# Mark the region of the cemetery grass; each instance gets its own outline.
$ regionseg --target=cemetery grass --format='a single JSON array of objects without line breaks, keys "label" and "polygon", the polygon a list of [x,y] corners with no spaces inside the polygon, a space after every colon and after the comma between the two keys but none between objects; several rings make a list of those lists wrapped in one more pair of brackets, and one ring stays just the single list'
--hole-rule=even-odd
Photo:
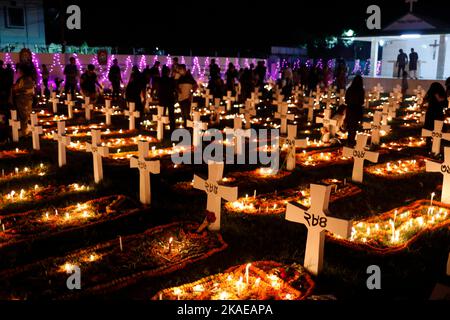
[{"label": "cemetery grass", "polygon": [[[445,267],[450,247],[450,228],[445,228],[423,236],[407,250],[388,256],[379,256],[366,252],[350,249],[329,241],[325,243],[324,270],[320,277],[314,277],[316,284],[315,295],[330,294],[342,300],[369,299],[428,299],[436,282],[446,283]],[[120,290],[99,296],[86,296],[82,298],[109,299],[149,299],[160,290],[190,282],[225,270],[235,265],[261,260],[273,260],[284,263],[295,262],[302,263],[307,232],[304,226],[284,221],[284,216],[248,216],[229,214],[222,208],[222,237],[229,246],[226,250],[171,274],[141,281],[137,284]],[[30,252],[29,260],[38,260],[45,256],[62,255],[72,250],[125,235],[139,233],[151,227],[178,221],[203,221],[206,204],[206,195],[202,193],[192,197],[173,192],[171,188],[178,181],[191,181],[193,172],[207,174],[207,166],[190,166],[180,171],[172,170],[162,171],[160,175],[151,175],[152,185],[152,206],[121,223],[97,227],[88,237],[81,235],[75,238],[54,240],[46,243],[45,247]],[[438,174],[428,174],[420,179],[414,177],[397,181],[390,181],[366,176],[364,184],[358,185],[364,191],[355,197],[338,200],[330,205],[330,214],[339,218],[358,219],[372,216],[407,204],[418,199],[427,199],[443,178]],[[138,200],[139,196],[138,171],[125,166],[104,166],[104,182],[91,193],[55,200],[51,205],[66,204],[69,200],[75,202],[112,194],[123,194]],[[309,170],[296,169],[288,178],[258,187],[259,194],[316,182],[324,178],[350,179],[352,164]],[[68,166],[38,180],[45,183],[58,185],[78,182],[92,185],[92,157],[90,153],[68,151]],[[369,291],[366,286],[366,268],[373,264],[380,266],[382,274],[381,290]],[[41,140],[42,150],[34,161],[57,163],[57,152],[55,143]],[[381,157],[380,162],[420,154],[425,155],[425,150],[412,154],[399,153]],[[239,197],[253,194],[254,186],[239,189]],[[226,172],[248,170],[252,167],[227,166]],[[28,165],[27,159],[21,158],[1,165],[20,166],[19,160]],[[22,185],[23,181],[0,186],[3,191]],[[32,143],[29,139],[19,145],[30,147]],[[32,179],[26,183],[33,184],[37,181]]]}]

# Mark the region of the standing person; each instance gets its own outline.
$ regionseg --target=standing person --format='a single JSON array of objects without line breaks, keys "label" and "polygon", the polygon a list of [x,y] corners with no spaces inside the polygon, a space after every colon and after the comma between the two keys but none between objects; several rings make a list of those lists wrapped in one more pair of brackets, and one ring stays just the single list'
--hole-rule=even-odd
[{"label": "standing person", "polygon": [[178,100],[181,110],[183,121],[183,125],[186,129],[187,125],[187,120],[190,119],[191,105],[192,98],[192,94],[196,89],[197,83],[189,72],[188,73],[184,64],[178,66],[178,70],[180,77],[177,82]]},{"label": "standing person", "polygon": [[233,63],[229,63],[228,68],[225,74],[226,82],[226,90],[232,92],[232,95],[235,95],[235,82],[238,77],[238,72],[235,67]]},{"label": "standing person", "polygon": [[143,116],[144,107],[143,103],[143,98],[145,86],[144,86],[141,73],[140,73],[139,69],[136,65],[132,67],[132,70],[126,90],[126,98],[127,102],[131,102],[135,103],[135,107],[136,111],[139,111]]},{"label": "standing person", "polygon": [[255,68],[255,72],[257,76],[257,82],[256,84],[259,88],[261,92],[264,87],[265,79],[267,69],[265,65],[265,61],[262,60],[257,62],[257,67]]},{"label": "standing person", "polygon": [[357,131],[360,129],[363,118],[363,108],[365,97],[365,92],[363,84],[363,80],[361,76],[357,75],[348,89],[345,96],[345,100],[347,105],[347,109],[345,112],[345,125],[348,132],[348,136],[347,143],[349,147],[353,147],[356,143],[355,139]]},{"label": "standing person", "polygon": [[414,51],[414,48],[411,48],[411,52],[409,55],[409,69],[410,75],[412,79],[418,79],[417,74],[417,69],[419,57],[417,52]]},{"label": "standing person", "polygon": [[[435,82],[431,84],[431,85],[426,95],[425,94],[424,102],[428,105],[425,117],[424,127],[422,128],[432,131],[434,130],[434,121],[437,120],[444,121],[445,118],[444,111],[447,106],[447,97],[446,92],[443,86],[439,82]],[[427,149],[431,152],[431,138],[427,138]]]},{"label": "standing person", "polygon": [[222,98],[221,94],[221,90],[218,87],[220,76],[220,67],[216,64],[216,60],[211,58],[211,62],[209,66],[209,80],[208,87],[210,90],[214,98]]},{"label": "standing person", "polygon": [[77,89],[77,85],[78,81],[79,71],[76,65],[76,62],[74,57],[70,57],[69,62],[70,63],[66,65],[64,69],[65,81],[65,92],[66,94],[70,93],[73,98]]},{"label": "standing person", "polygon": [[90,98],[92,102],[95,102],[96,98],[96,87],[102,88],[102,87],[98,81],[98,78],[96,73],[95,72],[95,67],[93,64],[89,64],[87,69],[83,74],[80,81],[80,85],[83,95]]},{"label": "standing person", "polygon": [[178,57],[174,57],[172,61],[171,72],[171,77],[175,79],[173,80],[178,80],[180,78],[180,74],[178,69],[179,67],[179,61]]},{"label": "standing person", "polygon": [[170,70],[165,64],[162,68],[161,78],[158,80],[159,84],[159,104],[164,107],[164,116],[168,110],[170,125],[170,129],[172,133],[175,128],[176,124],[175,119],[174,107],[175,103],[175,80],[170,77]]},{"label": "standing person", "polygon": [[49,76],[49,71],[46,65],[44,64],[42,64],[42,70],[41,72],[42,82],[44,86],[44,94],[47,98],[50,94],[50,91],[48,86]]},{"label": "standing person", "polygon": [[123,81],[122,80],[121,72],[120,68],[118,64],[118,60],[114,58],[113,63],[113,64],[110,68],[108,75],[108,80],[110,81],[112,88],[112,98],[118,98],[120,94],[120,85]]},{"label": "standing person", "polygon": [[[159,84],[161,76],[160,73],[160,62],[156,60],[150,71],[151,90],[151,94],[153,98],[159,97]],[[168,69],[169,71],[169,77],[170,75],[170,69]],[[168,68],[167,66],[164,67]]]},{"label": "standing person", "polygon": [[17,70],[18,78],[12,89],[15,108],[17,109],[20,122],[21,126],[21,136],[26,136],[28,128],[28,123],[32,109],[32,105],[35,92],[34,93],[35,83],[33,80],[32,70],[26,65],[20,64]]},{"label": "standing person", "polygon": [[403,73],[405,70],[406,66],[408,63],[408,56],[403,52],[403,48],[399,50],[399,54],[397,57],[396,65],[398,69],[398,72],[397,77],[400,78],[400,77]]},{"label": "standing person", "polygon": [[7,85],[7,75],[6,71],[3,66],[4,64],[3,60],[0,60],[0,111],[2,111],[2,114],[6,114],[8,102],[10,94],[10,90]]}]

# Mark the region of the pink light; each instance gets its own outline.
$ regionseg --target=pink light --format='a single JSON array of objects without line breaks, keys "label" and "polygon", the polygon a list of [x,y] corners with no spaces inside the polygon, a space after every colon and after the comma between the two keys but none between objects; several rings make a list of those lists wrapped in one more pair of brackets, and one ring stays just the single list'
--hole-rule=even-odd
[{"label": "pink light", "polygon": [[41,71],[39,65],[39,63],[37,57],[35,53],[32,53],[32,62],[35,66],[35,70],[36,68],[38,79],[37,77],[38,82],[38,86],[41,86],[42,82],[42,78]]},{"label": "pink light", "polygon": [[10,55],[9,53],[5,53],[5,59],[4,63],[5,65],[9,63],[14,71],[15,73],[16,71],[15,64],[13,60],[12,60]]}]

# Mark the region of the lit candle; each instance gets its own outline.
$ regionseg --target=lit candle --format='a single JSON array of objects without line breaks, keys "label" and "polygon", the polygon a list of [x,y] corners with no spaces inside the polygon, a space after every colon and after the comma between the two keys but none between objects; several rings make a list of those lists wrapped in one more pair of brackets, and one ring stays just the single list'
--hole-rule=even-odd
[{"label": "lit candle", "polygon": [[119,236],[119,240],[120,250],[123,251],[122,240],[121,236]]},{"label": "lit candle", "polygon": [[172,236],[169,240],[169,253],[171,253],[173,240]]},{"label": "lit candle", "polygon": [[254,199],[256,199],[256,190],[254,190]]},{"label": "lit candle", "polygon": [[430,206],[431,208],[433,201],[433,199],[435,195],[434,191],[431,195]]},{"label": "lit candle", "polygon": [[245,276],[246,278],[246,282],[248,286],[249,283],[249,271],[251,264],[252,263],[248,263],[246,266]]}]

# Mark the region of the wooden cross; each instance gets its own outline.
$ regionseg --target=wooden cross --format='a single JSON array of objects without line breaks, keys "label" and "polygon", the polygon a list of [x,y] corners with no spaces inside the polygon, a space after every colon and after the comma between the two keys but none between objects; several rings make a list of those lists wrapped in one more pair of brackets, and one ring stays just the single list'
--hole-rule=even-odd
[{"label": "wooden cross", "polygon": [[247,129],[248,130],[243,130],[242,127],[242,118],[235,116],[234,121],[234,127],[233,129],[229,128],[225,128],[224,131],[227,135],[232,135],[233,137],[235,153],[238,155],[242,154],[245,138],[250,138],[251,134],[251,130]]},{"label": "wooden cross", "polygon": [[434,123],[434,128],[432,131],[427,129],[422,129],[422,136],[425,137],[432,137],[433,142],[432,143],[432,153],[436,155],[440,154],[440,150],[441,142],[442,139],[446,140],[450,140],[450,133],[444,133],[442,132],[444,123],[443,121],[435,120]]},{"label": "wooden cross", "polygon": [[20,121],[17,120],[17,111],[15,110],[10,110],[11,118],[10,120],[9,118],[9,126],[11,126],[12,130],[12,138],[13,142],[18,142],[19,140],[19,129],[21,129],[21,125]]},{"label": "wooden cross", "polygon": [[328,186],[311,184],[310,188],[311,200],[311,207],[307,210],[296,202],[287,203],[286,216],[286,220],[293,222],[300,223],[306,226],[308,230],[304,262],[303,266],[314,275],[318,275],[323,270],[323,263],[325,236],[326,230],[346,239],[349,237],[351,229],[351,221],[336,218],[332,217],[328,217],[328,207],[332,186]]},{"label": "wooden cross", "polygon": [[169,123],[169,119],[168,117],[163,115],[164,113],[164,107],[160,106],[158,106],[157,109],[157,115],[153,115],[153,121],[156,121],[157,123],[157,138],[160,142],[161,141],[163,140],[164,130],[164,125]]},{"label": "wooden cross", "polygon": [[367,130],[371,130],[371,143],[375,145],[379,145],[380,141],[380,131],[382,131],[389,132],[391,127],[388,125],[382,125],[381,120],[382,116],[381,112],[375,112],[373,117],[373,121],[370,123],[363,123],[363,129]]},{"label": "wooden cross", "polygon": [[373,87],[375,88],[373,89],[376,95],[376,100],[380,100],[381,96],[381,92],[382,93],[384,92],[384,88],[382,87],[380,83],[378,83],[377,86]]},{"label": "wooden cross", "polygon": [[362,134],[358,134],[356,138],[357,143],[354,149],[346,147],[343,148],[343,157],[351,157],[354,159],[354,163],[352,177],[353,181],[362,183],[363,179],[363,170],[364,160],[368,160],[374,163],[376,163],[378,160],[379,153],[367,151],[365,150],[366,144],[367,146],[368,135]]},{"label": "wooden cross", "polygon": [[[428,45],[434,49],[433,52],[433,60],[435,60],[436,56],[436,50],[438,46],[439,48],[439,43],[438,45],[437,40],[434,40],[434,44],[432,44]],[[415,0],[411,0],[409,1],[413,1]]]},{"label": "wooden cross", "polygon": [[66,164],[66,148],[70,143],[70,137],[66,136],[65,133],[65,122],[60,120],[57,124],[57,132],[58,133],[54,134],[53,139],[58,142],[58,162],[60,168]]},{"label": "wooden cross", "polygon": [[193,130],[193,144],[194,148],[202,147],[201,146],[201,140],[202,134],[205,129],[206,131],[208,127],[208,123],[201,122],[200,115],[200,113],[194,110],[193,115],[193,121],[189,120],[187,122],[187,126],[192,128]]},{"label": "wooden cross", "polygon": [[237,201],[238,189],[237,187],[231,187],[223,186],[219,184],[223,177],[224,163],[222,162],[208,162],[208,179],[203,179],[195,174],[193,184],[194,188],[207,192],[207,211],[215,213],[215,221],[209,225],[209,230],[216,231],[220,230],[221,210],[221,200],[224,199],[228,201]]},{"label": "wooden cross", "polygon": [[108,157],[109,153],[109,148],[105,146],[101,146],[101,130],[91,130],[92,144],[86,143],[86,151],[92,153],[93,157],[93,161],[94,179],[96,184],[103,180],[103,176],[102,157]]},{"label": "wooden cross", "polygon": [[43,133],[43,129],[42,126],[38,126],[38,119],[37,114],[34,113],[30,115],[31,126],[30,124],[29,128],[32,134],[32,139],[33,149],[36,150],[40,150],[40,140],[39,135]]},{"label": "wooden cross", "polygon": [[214,98],[212,97],[214,96],[210,94],[210,90],[208,89],[206,89],[204,94],[203,96],[205,100],[205,107],[208,108],[210,103],[210,99]]},{"label": "wooden cross", "polygon": [[426,163],[426,172],[440,172],[443,176],[442,192],[441,197],[441,202],[448,204],[450,204],[450,147],[444,147],[444,163],[439,163],[427,160]]},{"label": "wooden cross", "polygon": [[139,169],[140,179],[140,202],[148,206],[151,202],[151,187],[150,174],[160,174],[160,161],[158,160],[154,161],[146,160],[146,157],[148,157],[149,149],[149,143],[146,141],[138,141],[138,157],[133,156],[130,160],[130,168],[135,168]]},{"label": "wooden cross", "polygon": [[52,104],[53,113],[57,115],[58,109],[59,98],[56,97],[56,92],[54,92],[53,91],[52,96],[49,100]]},{"label": "wooden cross", "polygon": [[247,99],[245,103],[245,107],[240,109],[239,113],[244,115],[245,123],[245,129],[250,129],[251,125],[251,118],[252,116],[256,116],[256,110],[250,101],[250,100]]},{"label": "wooden cross", "polygon": [[280,119],[281,123],[281,128],[280,130],[281,134],[286,134],[287,130],[287,121],[289,120],[293,121],[295,118],[296,117],[292,114],[288,114],[288,105],[289,104],[285,103],[278,106],[278,112],[275,113],[275,118]]},{"label": "wooden cross", "polygon": [[220,122],[220,114],[225,111],[224,107],[220,105],[220,98],[215,98],[214,101],[214,106],[210,106],[210,110],[213,112],[212,117],[212,118],[216,118],[215,119],[214,123],[219,124]]},{"label": "wooden cross", "polygon": [[135,111],[135,103],[133,102],[129,102],[129,110],[125,110],[125,115],[129,117],[129,130],[135,130],[135,118],[139,118],[140,117],[140,113],[139,111]]},{"label": "wooden cross", "polygon": [[307,121],[310,122],[312,122],[314,117],[314,99],[311,97],[307,97],[306,100],[308,101],[307,103],[303,105],[303,109],[308,109]]},{"label": "wooden cross", "polygon": [[[113,107],[112,109],[109,103],[109,106],[107,105],[104,110],[105,116],[105,121],[107,126],[110,126],[112,122],[111,121],[111,116],[112,116],[114,112]],[[108,99],[107,101],[109,101]]]},{"label": "wooden cross", "polygon": [[[88,104],[86,103],[82,105],[82,108],[85,109],[85,119],[88,121],[92,120],[91,119],[91,110],[95,109],[94,108],[92,104]],[[89,99],[89,97],[86,97],[86,99]]]},{"label": "wooden cross", "polygon": [[337,120],[332,120],[331,117],[331,109],[325,109],[323,113],[325,113],[324,114],[323,118],[317,117],[316,118],[316,123],[322,123],[323,127],[327,129],[330,134],[330,136],[334,136],[335,134],[336,129],[335,129],[337,126]]},{"label": "wooden cross", "polygon": [[226,107],[227,111],[231,111],[232,106],[232,102],[236,101],[236,98],[234,97],[232,97],[232,91],[227,91],[227,95],[225,96],[223,96],[223,100],[226,101]]},{"label": "wooden cross", "polygon": [[65,102],[66,106],[67,104],[68,112],[68,119],[72,119],[73,117],[73,108],[75,105],[75,101],[72,101],[72,98],[71,94],[67,94],[67,100]]},{"label": "wooden cross", "polygon": [[296,139],[297,133],[297,125],[288,125],[288,130],[287,137],[281,137],[281,145],[287,145],[288,149],[287,148],[286,161],[286,170],[291,171],[295,169],[296,163],[296,148],[307,148],[307,139]]}]

